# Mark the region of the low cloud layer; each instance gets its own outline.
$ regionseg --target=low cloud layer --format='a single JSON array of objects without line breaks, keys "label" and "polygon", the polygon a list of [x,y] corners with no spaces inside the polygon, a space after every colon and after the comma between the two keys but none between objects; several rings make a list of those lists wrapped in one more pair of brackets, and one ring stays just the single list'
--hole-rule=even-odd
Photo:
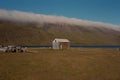
[{"label": "low cloud layer", "polygon": [[53,16],[49,15],[37,14],[24,12],[18,11],[12,11],[0,9],[0,19],[4,19],[16,21],[26,22],[30,22],[43,23],[47,22],[50,23],[61,23],[74,24],[72,25],[76,24],[74,25],[80,25],[88,27],[104,27],[112,29],[119,31],[120,31],[120,26],[116,25],[114,25],[106,23],[100,22],[96,22],[85,20],[78,19],[74,18],[69,18],[62,16]]}]

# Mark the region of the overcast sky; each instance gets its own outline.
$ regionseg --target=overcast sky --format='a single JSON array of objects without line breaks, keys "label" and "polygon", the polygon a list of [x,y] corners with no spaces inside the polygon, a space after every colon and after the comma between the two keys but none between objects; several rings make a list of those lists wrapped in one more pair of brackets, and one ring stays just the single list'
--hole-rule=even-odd
[{"label": "overcast sky", "polygon": [[0,9],[13,10],[29,12],[40,14],[55,15],[60,16],[64,16],[72,18],[76,18],[86,20],[94,21],[98,21],[112,24],[119,25],[120,25],[120,0],[1,0],[0,3]]}]

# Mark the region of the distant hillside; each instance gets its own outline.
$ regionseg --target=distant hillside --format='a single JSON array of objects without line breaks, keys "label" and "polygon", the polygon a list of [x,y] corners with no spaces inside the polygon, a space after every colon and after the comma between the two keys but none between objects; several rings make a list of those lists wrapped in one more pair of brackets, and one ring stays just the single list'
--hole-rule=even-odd
[{"label": "distant hillside", "polygon": [[52,40],[55,38],[66,38],[70,40],[71,41],[71,45],[120,45],[120,26],[101,22],[96,22],[92,21],[84,20],[73,18],[69,18],[62,16],[55,16],[39,14],[30,13],[18,11],[11,11],[0,9],[0,44],[7,45],[51,45]]},{"label": "distant hillside", "polygon": [[56,24],[50,23],[39,24],[31,23],[25,23],[17,22],[5,21],[1,20],[0,23],[0,44],[7,45],[51,45],[52,40],[55,38],[66,38],[70,40],[71,41],[71,45],[120,45],[120,32],[107,28],[92,27],[88,28],[83,26],[74,25],[64,24],[54,23]]}]

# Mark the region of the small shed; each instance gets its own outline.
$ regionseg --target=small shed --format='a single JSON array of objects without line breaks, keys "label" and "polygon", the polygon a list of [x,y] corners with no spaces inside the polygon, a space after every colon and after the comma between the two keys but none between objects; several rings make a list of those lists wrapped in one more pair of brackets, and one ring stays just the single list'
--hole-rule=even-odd
[{"label": "small shed", "polygon": [[68,49],[70,46],[70,41],[67,39],[63,39],[57,38],[53,40],[52,44],[52,48],[55,49]]}]

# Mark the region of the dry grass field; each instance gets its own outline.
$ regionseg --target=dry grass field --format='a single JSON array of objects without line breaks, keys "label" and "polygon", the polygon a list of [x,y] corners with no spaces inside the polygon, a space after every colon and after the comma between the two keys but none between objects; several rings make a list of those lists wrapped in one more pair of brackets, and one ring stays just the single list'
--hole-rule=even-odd
[{"label": "dry grass field", "polygon": [[118,51],[115,49],[95,49],[91,48],[93,49],[78,49],[60,50],[42,49],[31,49],[27,50],[30,52],[22,53],[0,53],[0,80],[120,80],[120,51]]}]

